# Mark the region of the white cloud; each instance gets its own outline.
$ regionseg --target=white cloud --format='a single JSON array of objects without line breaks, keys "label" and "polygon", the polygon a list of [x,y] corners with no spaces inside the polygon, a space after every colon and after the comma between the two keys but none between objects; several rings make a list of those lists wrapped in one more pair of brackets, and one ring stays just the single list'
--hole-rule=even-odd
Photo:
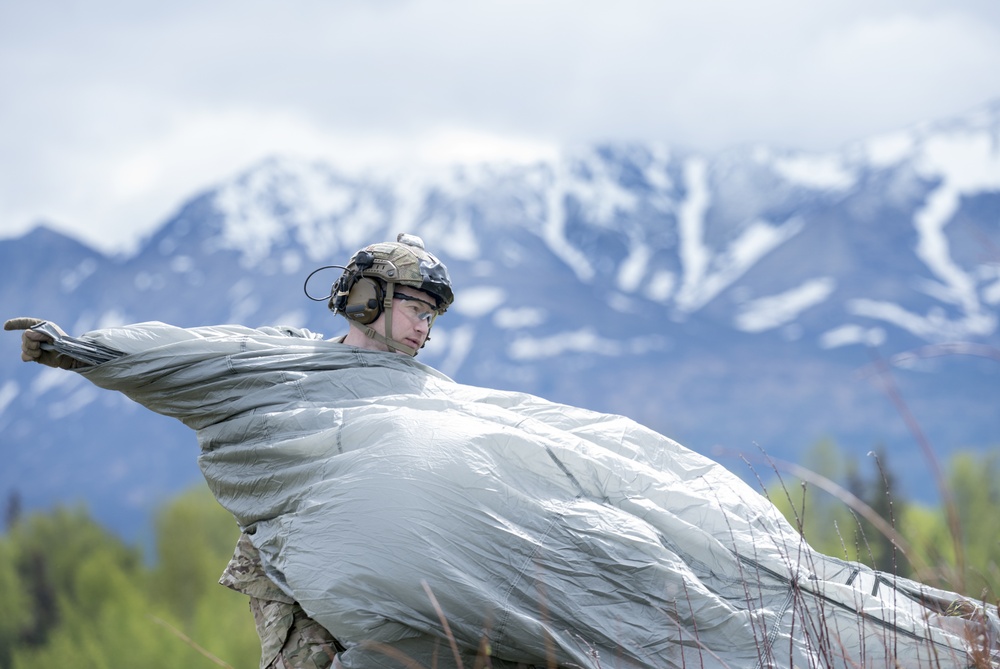
[{"label": "white cloud", "polygon": [[523,160],[561,144],[608,139],[654,140],[706,149],[762,140],[808,150],[826,149],[922,120],[964,111],[1000,94],[1000,12],[995,3],[958,1],[943,7],[928,0],[823,3],[717,0],[695,3],[495,0],[459,4],[449,0],[297,1],[293,8],[262,1],[139,3],[70,0],[62,3],[8,3],[0,13],[0,86],[9,93],[0,109],[0,237],[18,234],[39,218],[49,218],[103,248],[122,245],[163,221],[186,197],[269,153],[293,153],[349,166],[382,162],[510,157]]}]

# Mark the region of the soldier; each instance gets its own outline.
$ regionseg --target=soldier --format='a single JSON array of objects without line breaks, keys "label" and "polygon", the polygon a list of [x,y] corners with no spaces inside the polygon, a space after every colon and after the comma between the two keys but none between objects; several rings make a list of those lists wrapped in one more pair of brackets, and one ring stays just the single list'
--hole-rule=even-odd
[{"label": "soldier", "polygon": [[[364,349],[395,352],[413,357],[426,344],[435,318],[447,310],[454,298],[446,266],[424,249],[422,240],[412,235],[399,234],[396,241],[369,245],[354,254],[338,281],[332,287],[328,305],[333,313],[343,315],[349,322],[349,332],[337,339],[342,343]],[[327,669],[344,648],[324,627],[309,617],[297,603],[266,575],[257,550],[244,533],[220,580],[221,584],[247,595],[261,644],[261,669]],[[65,369],[77,369],[88,364],[44,347],[54,340],[51,336],[30,328],[44,321],[36,318],[14,318],[4,324],[5,330],[22,330],[22,360]],[[316,337],[312,332],[290,328],[275,330],[289,336]]]}]

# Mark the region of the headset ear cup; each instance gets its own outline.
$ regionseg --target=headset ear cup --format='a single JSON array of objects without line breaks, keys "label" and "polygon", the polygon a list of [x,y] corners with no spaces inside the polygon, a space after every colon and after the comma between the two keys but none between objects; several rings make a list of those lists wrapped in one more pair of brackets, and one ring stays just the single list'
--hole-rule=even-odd
[{"label": "headset ear cup", "polygon": [[366,325],[376,320],[381,315],[384,292],[378,281],[370,278],[362,277],[357,280],[350,290],[343,311],[345,316],[351,320]]}]

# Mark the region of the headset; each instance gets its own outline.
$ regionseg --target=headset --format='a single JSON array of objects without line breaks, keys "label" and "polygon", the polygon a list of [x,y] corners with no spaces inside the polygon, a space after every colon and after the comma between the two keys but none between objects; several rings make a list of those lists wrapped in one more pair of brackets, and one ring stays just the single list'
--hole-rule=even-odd
[{"label": "headset", "polygon": [[[330,265],[318,268],[308,275],[303,286],[306,296],[312,301],[327,301],[329,309],[335,313],[340,313],[350,320],[365,325],[372,323],[383,313],[387,296],[386,285],[383,279],[371,276],[366,276],[366,272],[374,272],[386,276],[398,276],[395,266],[387,260],[376,260],[372,254],[366,251],[360,251],[353,260],[354,269],[338,265]],[[333,268],[345,270],[339,279],[334,282],[328,295],[320,298],[311,296],[308,290],[308,283],[312,276],[320,271]]]}]

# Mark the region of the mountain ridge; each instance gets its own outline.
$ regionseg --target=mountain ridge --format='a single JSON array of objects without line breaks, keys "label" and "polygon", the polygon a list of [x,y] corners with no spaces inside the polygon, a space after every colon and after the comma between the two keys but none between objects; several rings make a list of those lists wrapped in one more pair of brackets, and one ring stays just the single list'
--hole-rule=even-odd
[{"label": "mountain ridge", "polygon": [[[607,144],[574,149],[555,162],[454,167],[432,172],[346,173],[325,163],[273,157],[195,195],[128,255],[108,257],[45,228],[0,243],[6,281],[0,289],[9,314],[46,316],[73,333],[129,322],[160,320],[184,326],[229,322],[299,326],[333,335],[345,328],[302,294],[302,281],[313,268],[344,262],[358,247],[405,231],[420,235],[451,270],[458,298],[420,358],[461,382],[530,392],[559,401],[627,415],[710,455],[762,450],[792,460],[819,438],[835,438],[848,452],[864,454],[883,443],[893,458],[913,448],[913,438],[876,381],[878,364],[896,361],[892,376],[945,455],[961,447],[995,448],[1000,440],[1000,419],[995,412],[998,365],[984,356],[918,356],[912,352],[960,341],[997,350],[1000,266],[1000,101],[965,117],[922,125],[821,155],[749,146],[708,156],[657,145]],[[97,391],[64,372],[20,366],[11,334],[1,363],[0,418],[8,473],[0,474],[0,491],[19,489],[29,509],[80,498],[106,522],[124,533],[134,533],[157,500],[197,480],[193,435],[114,396]],[[905,455],[899,466],[910,490],[926,490],[927,472]],[[313,293],[320,295],[340,271],[317,273]],[[43,455],[19,445],[34,442]]]}]

